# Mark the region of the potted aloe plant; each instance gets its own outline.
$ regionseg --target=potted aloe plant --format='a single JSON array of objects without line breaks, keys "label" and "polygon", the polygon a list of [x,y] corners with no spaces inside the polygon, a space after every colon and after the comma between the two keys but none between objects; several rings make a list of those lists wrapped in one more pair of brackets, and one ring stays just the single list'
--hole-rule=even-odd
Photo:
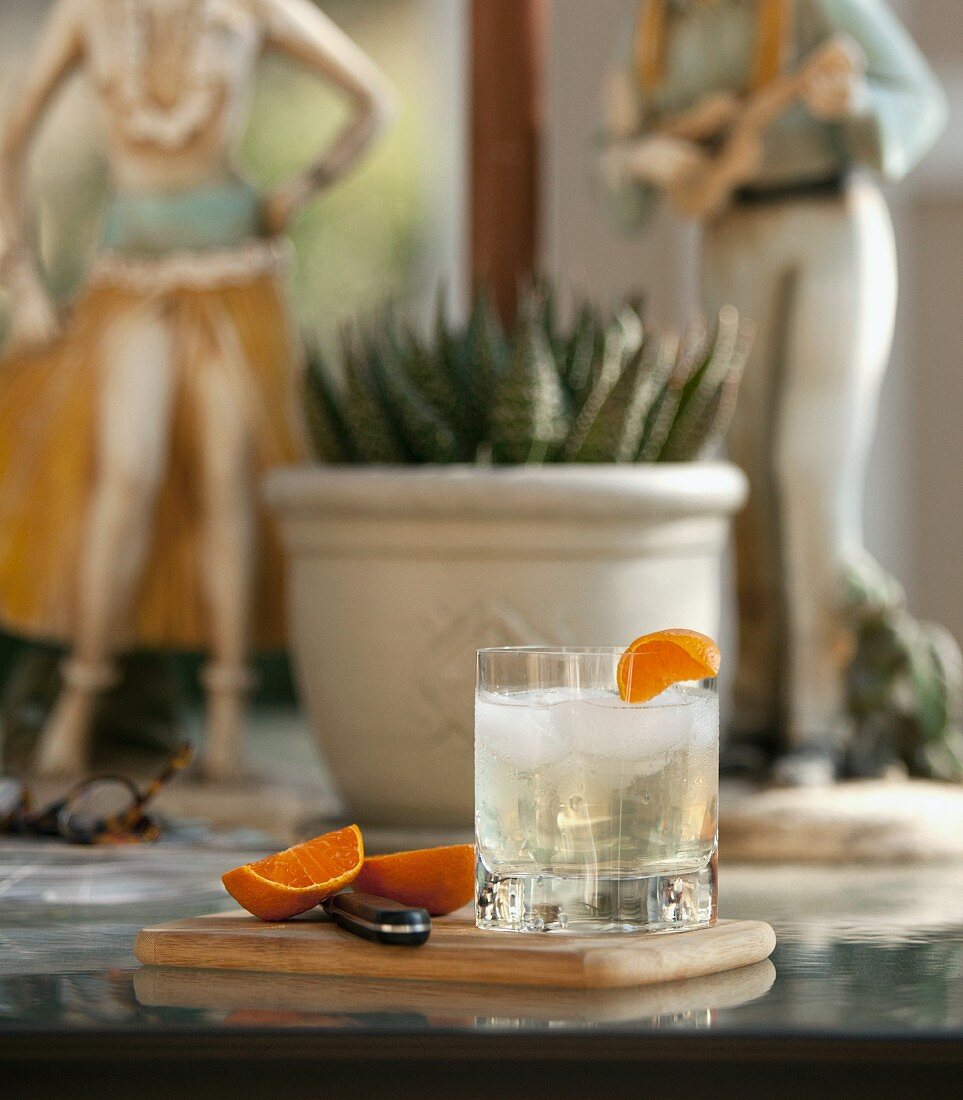
[{"label": "potted aloe plant", "polygon": [[726,309],[712,326],[693,324],[683,336],[650,328],[634,304],[607,318],[585,305],[567,330],[556,323],[550,299],[535,291],[525,298],[514,330],[505,332],[482,294],[464,327],[451,326],[440,309],[434,334],[425,340],[385,308],[377,321],[343,334],[338,370],[315,360],[308,371],[308,414],[321,465],[276,472],[268,484],[268,497],[281,520],[290,561],[290,606],[293,652],[301,691],[336,777],[355,813],[372,823],[469,824],[472,816],[472,704],[475,649],[510,644],[616,644],[661,627],[682,625],[715,634],[719,628],[721,562],[730,518],[747,496],[745,476],[729,463],[708,460],[727,429],[750,339],[734,310]]}]

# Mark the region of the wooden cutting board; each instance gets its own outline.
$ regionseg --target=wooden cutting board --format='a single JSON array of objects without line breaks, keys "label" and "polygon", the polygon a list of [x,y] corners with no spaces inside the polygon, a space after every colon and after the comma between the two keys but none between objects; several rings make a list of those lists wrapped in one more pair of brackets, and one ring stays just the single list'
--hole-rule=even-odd
[{"label": "wooden cutting board", "polygon": [[143,929],[136,939],[135,956],[144,964],[157,966],[398,979],[424,981],[587,989],[624,988],[692,978],[728,971],[767,959],[775,946],[775,935],[769,924],[753,921],[721,921],[712,928],[678,934],[577,936],[480,932],[466,912],[435,920],[428,944],[417,948],[379,945],[361,939],[339,928],[318,910],[304,918],[284,923],[264,923],[240,911],[177,921]]}]

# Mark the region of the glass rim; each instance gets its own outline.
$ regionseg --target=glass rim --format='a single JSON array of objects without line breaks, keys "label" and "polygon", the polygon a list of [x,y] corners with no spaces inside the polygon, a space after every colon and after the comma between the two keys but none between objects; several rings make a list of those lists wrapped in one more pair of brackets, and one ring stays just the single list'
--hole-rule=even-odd
[{"label": "glass rim", "polygon": [[554,646],[529,645],[521,646],[485,647],[476,651],[477,656],[521,654],[528,655],[566,656],[604,656],[623,655],[627,650],[629,646]]}]

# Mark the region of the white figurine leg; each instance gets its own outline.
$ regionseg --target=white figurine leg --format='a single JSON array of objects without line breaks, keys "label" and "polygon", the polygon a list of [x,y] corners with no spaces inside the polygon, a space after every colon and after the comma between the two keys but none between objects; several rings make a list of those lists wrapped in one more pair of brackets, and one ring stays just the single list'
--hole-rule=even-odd
[{"label": "white figurine leg", "polygon": [[244,712],[252,678],[246,663],[250,631],[250,612],[255,546],[256,504],[250,453],[251,437],[242,390],[245,364],[226,333],[219,348],[210,347],[207,361],[196,363],[189,390],[198,416],[203,486],[202,542],[203,550],[203,580],[211,629],[212,660],[202,675],[207,694],[207,723],[202,770],[211,779],[235,779],[243,774],[243,744]]},{"label": "white figurine leg", "polygon": [[154,498],[164,470],[173,383],[170,332],[160,316],[145,312],[120,319],[105,341],[98,452],[99,474],[92,496],[78,579],[78,625],[74,651],[64,667],[65,686],[37,748],[36,771],[43,776],[74,776],[83,770],[89,758],[91,724],[98,694],[114,681],[112,658],[133,600],[148,548]]},{"label": "white figurine leg", "polygon": [[892,342],[897,290],[895,245],[888,213],[880,193],[868,183],[855,185],[843,204],[817,204],[800,239],[801,257],[787,333],[784,375],[780,392],[775,459],[788,613],[788,747],[844,743],[845,736],[844,675],[848,649],[839,618],[844,572],[863,557],[863,516],[865,469],[875,427],[879,393]]},{"label": "white figurine leg", "polygon": [[[862,518],[865,465],[875,425],[879,388],[892,341],[896,286],[895,249],[887,211],[876,188],[860,181],[840,201],[806,200],[769,206],[736,208],[706,230],[704,288],[709,309],[730,301],[756,322],[758,337],[746,370],[730,441],[730,455],[748,471],[752,489],[750,505],[736,523],[740,625],[740,661],[735,687],[734,728],[737,735],[779,730],[781,752],[840,746],[844,733],[843,665],[848,653],[838,624],[843,574],[863,556]],[[794,780],[830,778],[829,769],[802,763]]]},{"label": "white figurine leg", "polygon": [[773,470],[774,430],[773,418],[779,374],[777,366],[784,352],[786,302],[791,288],[778,211],[772,209],[764,219],[758,211],[737,209],[707,229],[704,244],[703,290],[707,310],[714,316],[723,305],[731,302],[756,325],[756,336],[741,386],[736,414],[728,440],[728,454],[748,475],[751,487],[749,503],[734,522],[739,623],[738,639],[739,657],[733,688],[732,729],[738,739],[774,736],[782,721],[784,706],[778,659],[784,630],[783,593]]}]

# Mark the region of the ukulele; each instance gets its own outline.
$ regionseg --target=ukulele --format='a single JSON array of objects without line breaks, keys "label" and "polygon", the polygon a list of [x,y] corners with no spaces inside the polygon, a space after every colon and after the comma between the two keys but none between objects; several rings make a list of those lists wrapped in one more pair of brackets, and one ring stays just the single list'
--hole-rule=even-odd
[{"label": "ukulele", "polygon": [[[752,180],[761,167],[763,158],[763,137],[767,128],[801,97],[814,74],[835,70],[847,74],[864,69],[865,65],[851,39],[834,36],[811,53],[795,71],[778,77],[747,98],[724,130],[724,143],[720,152],[708,160],[706,164],[668,192],[671,202],[682,216],[704,219],[718,215],[728,204],[735,190]],[[685,119],[671,121],[661,132],[677,136],[685,130]]]}]

